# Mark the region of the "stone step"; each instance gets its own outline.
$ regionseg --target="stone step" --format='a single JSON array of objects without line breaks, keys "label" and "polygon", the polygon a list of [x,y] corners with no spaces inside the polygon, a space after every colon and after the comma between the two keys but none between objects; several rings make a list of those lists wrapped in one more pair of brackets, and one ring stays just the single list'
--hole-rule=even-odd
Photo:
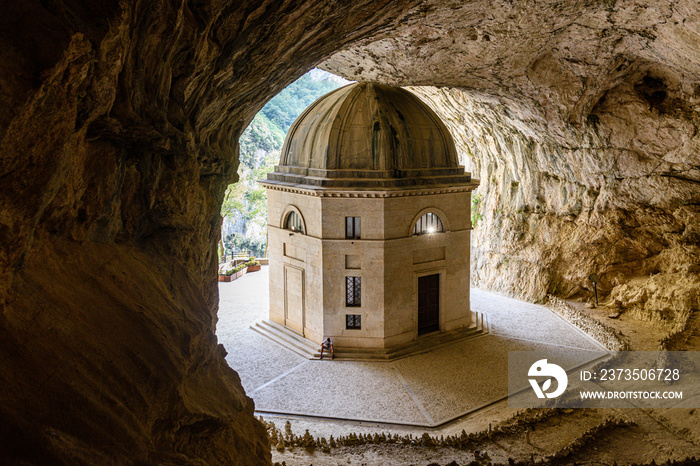
[{"label": "stone step", "polygon": [[306,339],[300,334],[275,322],[267,320],[263,320],[250,327],[253,330],[271,340],[308,359],[313,359],[315,352],[321,347]]},{"label": "stone step", "polygon": [[301,349],[305,351],[314,351],[318,345],[304,337],[301,333],[270,320],[265,320],[260,322],[260,326],[271,334],[276,336],[280,339],[293,343]]},{"label": "stone step", "polygon": [[[473,312],[473,320],[475,324],[468,328],[458,329],[446,332],[433,332],[405,345],[399,347],[378,349],[334,347],[335,360],[372,361],[382,360],[389,361],[426,352],[448,345],[489,333],[488,317],[481,314]],[[252,325],[251,329],[307,359],[320,359],[320,344],[315,343],[303,337],[300,333],[269,320],[264,320]],[[324,350],[324,359],[330,360],[330,353]]]},{"label": "stone step", "polygon": [[[396,348],[376,349],[335,347],[335,360],[384,360],[388,361],[423,353],[451,344],[459,342],[479,336],[485,333],[481,328],[475,326],[467,329],[461,329],[457,331],[445,332],[437,332],[425,336],[406,345]],[[320,350],[316,350],[313,357],[320,358]],[[328,353],[324,350],[324,360]]]}]

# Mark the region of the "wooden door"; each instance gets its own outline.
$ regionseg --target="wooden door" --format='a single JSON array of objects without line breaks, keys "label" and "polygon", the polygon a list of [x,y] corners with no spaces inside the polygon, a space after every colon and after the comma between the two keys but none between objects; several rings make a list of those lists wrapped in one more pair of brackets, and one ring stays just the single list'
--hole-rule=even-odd
[{"label": "wooden door", "polygon": [[440,330],[439,329],[439,273],[433,275],[423,276],[418,278],[418,335]]}]

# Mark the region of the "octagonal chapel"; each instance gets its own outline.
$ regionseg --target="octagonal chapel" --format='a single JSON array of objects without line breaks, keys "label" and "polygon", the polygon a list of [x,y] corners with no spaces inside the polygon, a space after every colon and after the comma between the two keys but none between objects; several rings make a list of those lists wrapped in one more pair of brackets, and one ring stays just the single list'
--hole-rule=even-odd
[{"label": "octagonal chapel", "polygon": [[314,102],[292,125],[282,148],[280,164],[261,182],[268,190],[268,248],[270,259],[270,320],[316,344],[331,336],[337,348],[382,349],[400,347],[432,332],[444,332],[473,325],[470,308],[470,216],[471,192],[479,184],[460,166],[452,137],[437,115],[408,90],[374,83],[354,83],[331,92]]}]

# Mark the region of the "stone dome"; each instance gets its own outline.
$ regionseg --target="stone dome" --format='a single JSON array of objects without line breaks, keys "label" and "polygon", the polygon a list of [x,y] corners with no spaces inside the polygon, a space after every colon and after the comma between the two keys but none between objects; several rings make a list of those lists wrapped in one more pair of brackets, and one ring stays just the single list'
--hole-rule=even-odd
[{"label": "stone dome", "polygon": [[325,187],[375,188],[447,184],[454,185],[470,182],[470,176],[459,163],[454,143],[449,131],[436,114],[413,94],[401,88],[381,84],[362,82],[348,85],[326,94],[309,106],[291,126],[282,149],[280,163],[268,177],[267,183],[295,184]]}]

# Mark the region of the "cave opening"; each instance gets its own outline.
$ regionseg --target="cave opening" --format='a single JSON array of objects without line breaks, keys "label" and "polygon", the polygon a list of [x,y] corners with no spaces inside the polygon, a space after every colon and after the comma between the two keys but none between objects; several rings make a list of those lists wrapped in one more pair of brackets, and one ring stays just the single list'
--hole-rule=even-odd
[{"label": "cave opening", "polygon": [[[369,312],[361,305],[373,299],[370,291],[377,281],[361,269],[372,263],[372,251],[366,252],[358,247],[378,223],[370,214],[385,208],[372,199],[356,213],[356,198],[324,213],[308,206],[324,202],[285,194],[308,182],[307,191],[323,175],[328,177],[321,186],[325,189],[337,182],[344,192],[353,190],[348,169],[341,163],[351,163],[354,171],[364,166],[357,156],[348,162],[340,159],[345,152],[333,153],[315,140],[309,145],[304,138],[321,132],[326,120],[348,122],[349,128],[364,130],[365,146],[360,137],[351,137],[352,145],[345,149],[365,148],[367,168],[398,160],[381,149],[383,144],[396,151],[394,144],[382,140],[382,125],[388,117],[388,109],[377,118],[364,116],[359,125],[349,116],[338,116],[326,110],[334,103],[319,101],[292,127],[293,138],[287,140],[280,165],[264,184],[268,187],[291,179],[272,200],[269,221],[279,241],[275,267],[220,285],[219,339],[228,349],[227,362],[236,369],[248,394],[255,400],[257,413],[268,417],[303,416],[338,422],[345,420],[437,428],[453,420],[469,425],[468,414],[503,400],[503,357],[508,351],[538,348],[601,350],[605,347],[580,331],[575,331],[547,309],[478,290],[474,300],[482,315],[467,316],[451,328],[445,328],[444,316],[454,314],[454,304],[469,311],[469,293],[461,292],[459,287],[470,280],[457,276],[458,287],[454,285],[453,269],[470,270],[468,234],[476,217],[469,216],[470,197],[461,196],[437,208],[429,198],[405,232],[413,243],[399,237],[401,244],[393,253],[409,250],[408,262],[398,267],[413,275],[417,298],[411,306],[411,289],[403,285],[396,270],[388,276],[387,288],[408,299],[408,309],[416,312],[416,339],[401,347],[392,334],[388,339],[395,345],[372,348],[362,341],[358,331],[372,330],[378,319],[380,304],[373,303]],[[352,312],[345,315],[327,314],[323,300],[323,334],[315,328],[310,305],[317,290],[334,281],[346,285],[338,290]],[[333,254],[342,269],[344,281],[332,276],[334,271],[323,270],[323,286],[319,283],[312,268],[330,262],[319,250],[324,238],[304,239],[309,235],[325,235],[326,224],[346,234],[330,238],[332,243],[344,245]],[[443,177],[456,170],[454,184],[429,188],[455,190],[462,184],[477,187],[458,162],[455,146],[450,140],[451,157],[443,158],[456,167],[437,165]],[[325,365],[318,356],[320,341],[333,330],[326,320],[344,323],[339,333],[331,333],[336,346],[331,358],[343,366]],[[358,88],[378,93],[399,93],[395,87],[364,83],[344,88],[337,98],[344,99]],[[417,117],[414,108],[395,110],[397,122],[406,127]],[[447,129],[442,126],[427,146],[441,158],[435,140],[449,141]],[[334,181],[329,165],[310,166],[310,161],[318,162],[325,155],[344,176]],[[330,387],[343,387],[342,396],[317,402]],[[430,399],[451,399],[450,408],[432,406]],[[414,191],[406,208],[414,208],[422,199]],[[374,98],[351,97],[349,102],[377,102]],[[463,246],[460,250],[447,249],[449,238]],[[388,224],[398,223],[405,212],[395,207],[400,214]],[[415,145],[409,132],[399,139]],[[460,355],[446,359],[442,348]],[[314,173],[310,180],[300,180],[307,174],[303,167]],[[366,386],[384,386],[383,390],[366,391]],[[419,134],[425,134],[428,125],[421,121]],[[425,364],[424,354],[435,359],[432,364]],[[509,188],[518,188],[520,182],[510,181]],[[475,351],[481,353],[477,364],[472,356]],[[430,120],[437,118],[427,110],[423,110]],[[419,92],[436,92],[434,88],[423,88]],[[421,160],[408,153],[406,160]],[[395,173],[394,166],[388,165],[387,172]],[[383,184],[371,191],[386,190]],[[292,147],[301,147],[303,151],[293,152]],[[445,201],[447,192],[438,192]],[[318,387],[319,376],[325,383]]]},{"label": "cave opening", "polygon": [[314,68],[303,75],[269,100],[242,133],[238,141],[239,155],[238,181],[229,185],[224,196],[221,212],[223,219],[219,249],[219,271],[226,273],[231,269],[226,264],[235,258],[266,258],[267,244],[266,228],[268,223],[267,214],[267,197],[264,188],[257,183],[266,177],[280,161],[280,150],[292,123],[316,99],[329,92],[351,82],[339,76]]}]

